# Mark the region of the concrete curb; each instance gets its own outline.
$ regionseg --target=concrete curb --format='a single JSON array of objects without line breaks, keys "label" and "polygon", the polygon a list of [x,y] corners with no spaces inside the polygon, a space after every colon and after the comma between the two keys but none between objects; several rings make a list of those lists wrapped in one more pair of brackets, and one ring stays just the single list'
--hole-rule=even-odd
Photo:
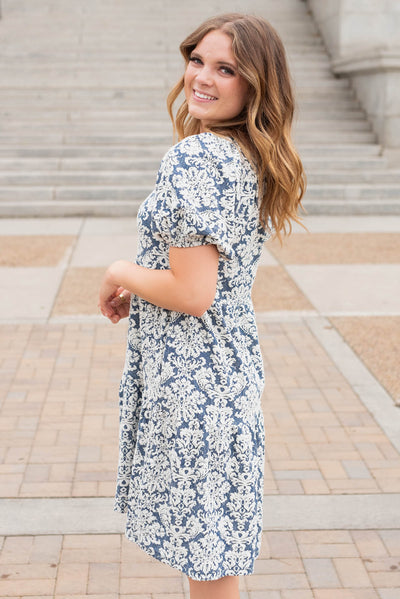
[{"label": "concrete curb", "polygon": [[327,352],[367,409],[368,409],[395,448],[400,452],[400,412],[393,402],[393,400],[349,346],[326,318],[318,317],[314,318],[306,318],[305,321],[312,332]]},{"label": "concrete curb", "polygon": [[[264,497],[264,507],[263,530],[319,530],[352,529],[364,530],[373,529],[393,529],[400,528],[400,494],[361,494],[359,495],[298,495],[284,496],[268,495]],[[27,535],[88,534],[122,534],[125,529],[125,516],[113,511],[113,498],[44,498],[42,499],[0,499],[0,535],[11,536]]]}]

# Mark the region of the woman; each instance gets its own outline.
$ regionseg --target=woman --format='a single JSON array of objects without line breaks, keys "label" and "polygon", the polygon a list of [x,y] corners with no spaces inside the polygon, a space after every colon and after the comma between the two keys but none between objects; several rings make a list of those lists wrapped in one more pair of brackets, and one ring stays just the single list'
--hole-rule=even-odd
[{"label": "woman", "polygon": [[[273,231],[279,237],[290,229],[290,220],[299,220],[297,212],[304,189],[303,167],[290,141],[293,102],[284,49],[274,29],[261,18],[228,13],[208,20],[183,42],[180,48],[186,63],[185,74],[168,96],[168,108],[181,141],[164,156],[154,190],[139,210],[139,249],[136,263],[120,260],[109,266],[100,289],[101,312],[114,323],[129,315],[130,319],[125,367],[120,388],[120,457],[115,509],[127,513],[127,536],[153,557],[188,574],[192,599],[237,599],[239,595],[239,575],[251,574],[260,546],[262,523],[264,428],[260,400],[264,383],[263,365],[258,342],[255,317],[250,295],[263,244]],[[183,89],[185,98],[174,119],[171,107]]]}]

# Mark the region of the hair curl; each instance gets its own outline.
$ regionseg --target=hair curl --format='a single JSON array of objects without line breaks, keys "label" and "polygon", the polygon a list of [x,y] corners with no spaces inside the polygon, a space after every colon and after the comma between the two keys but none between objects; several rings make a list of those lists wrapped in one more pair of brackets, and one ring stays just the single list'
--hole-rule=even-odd
[{"label": "hair curl", "polygon": [[[227,34],[232,40],[232,49],[238,65],[238,72],[248,83],[249,89],[247,102],[241,113],[231,120],[208,125],[206,130],[235,139],[256,168],[260,193],[260,219],[264,227],[272,227],[277,237],[281,240],[281,233],[291,233],[293,220],[301,224],[298,212],[306,185],[306,179],[302,164],[291,140],[291,128],[295,107],[285,50],[281,40],[274,28],[261,17],[233,13],[221,15],[208,19],[182,42],[180,49],[187,66],[192,52],[205,35],[212,31],[219,30]],[[167,106],[178,140],[200,132],[200,121],[189,114],[186,99],[173,116],[173,104],[184,88],[184,75],[168,94]]]}]

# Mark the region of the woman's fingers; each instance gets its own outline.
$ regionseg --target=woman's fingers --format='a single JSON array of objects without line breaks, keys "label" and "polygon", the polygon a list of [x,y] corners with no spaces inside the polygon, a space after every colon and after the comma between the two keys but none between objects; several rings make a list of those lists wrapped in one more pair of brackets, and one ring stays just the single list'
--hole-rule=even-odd
[{"label": "woman's fingers", "polygon": [[123,288],[119,288],[114,298],[111,300],[110,305],[114,308],[118,308],[123,305],[127,304],[128,305],[130,301],[130,293],[124,289]]}]

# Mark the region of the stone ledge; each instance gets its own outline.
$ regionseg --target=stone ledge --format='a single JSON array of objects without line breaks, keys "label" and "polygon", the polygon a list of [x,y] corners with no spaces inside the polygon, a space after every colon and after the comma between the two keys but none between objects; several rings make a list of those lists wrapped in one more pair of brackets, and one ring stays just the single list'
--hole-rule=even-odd
[{"label": "stone ledge", "polygon": [[[367,48],[360,52],[354,53],[332,60],[332,70],[336,75],[351,79],[352,86],[356,94],[368,116],[373,128],[385,150],[388,148],[396,150],[400,150],[400,47],[396,46],[395,48],[379,47]],[[391,166],[400,166],[396,161],[396,154],[391,154]]]},{"label": "stone ledge", "polygon": [[400,71],[400,48],[396,49],[377,48],[339,58],[332,61],[332,70],[337,75],[345,76],[360,75],[396,71]]}]

